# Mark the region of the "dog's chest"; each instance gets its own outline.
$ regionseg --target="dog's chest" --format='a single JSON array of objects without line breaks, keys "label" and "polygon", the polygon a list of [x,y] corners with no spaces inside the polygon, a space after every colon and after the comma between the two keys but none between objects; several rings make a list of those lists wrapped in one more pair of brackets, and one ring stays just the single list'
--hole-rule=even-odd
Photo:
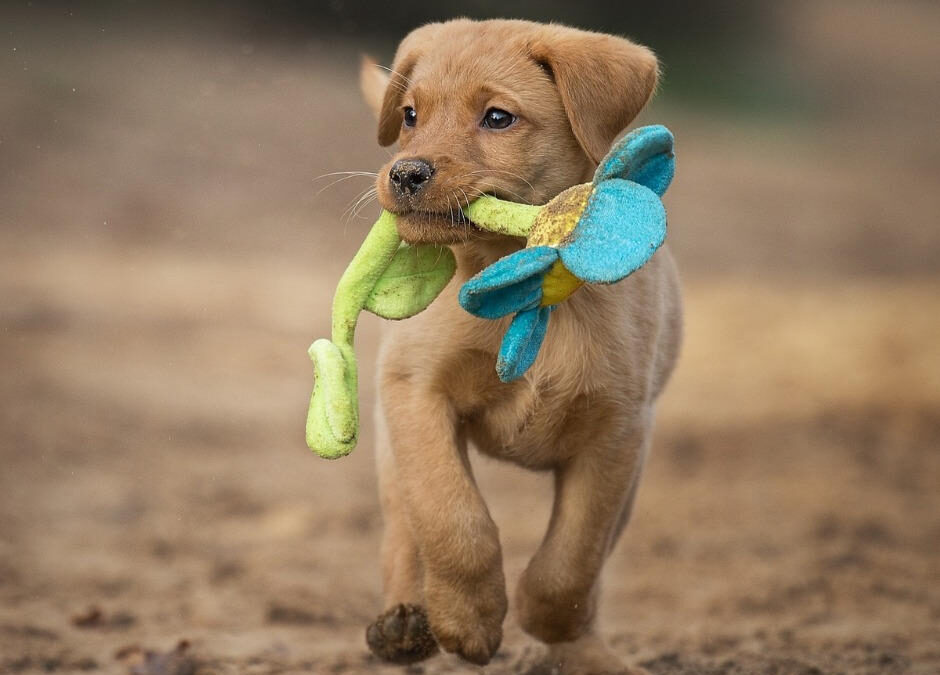
[{"label": "dog's chest", "polygon": [[461,416],[461,430],[480,452],[533,469],[548,469],[580,452],[595,439],[607,436],[609,429],[623,421],[623,405],[617,405],[605,395],[594,393],[581,393],[570,396],[546,387],[520,386],[514,394],[502,394],[503,400],[497,401]]},{"label": "dog's chest", "polygon": [[[456,292],[450,289],[428,311],[405,324],[399,338],[387,351],[393,360],[411,364],[405,370],[428,373],[432,391],[444,395],[458,422],[461,432],[483,453],[535,469],[550,468],[581,451],[588,444],[607,435],[611,425],[622,424],[631,406],[630,385],[633,370],[629,351],[619,348],[621,341],[615,337],[617,325],[607,293],[583,291],[554,313],[536,362],[522,378],[508,383],[499,381],[494,365],[508,321],[483,321],[461,311],[448,295]],[[597,321],[596,316],[606,316],[606,321]]]},{"label": "dog's chest", "polygon": [[549,468],[579,452],[594,434],[604,434],[607,427],[623,416],[623,399],[610,387],[600,389],[587,386],[594,378],[592,371],[598,362],[553,347],[565,342],[547,343],[536,363],[523,379],[507,383],[501,382],[494,376],[494,353],[467,349],[455,361],[455,368],[451,370],[449,396],[460,421],[461,431],[483,453],[535,469]]}]

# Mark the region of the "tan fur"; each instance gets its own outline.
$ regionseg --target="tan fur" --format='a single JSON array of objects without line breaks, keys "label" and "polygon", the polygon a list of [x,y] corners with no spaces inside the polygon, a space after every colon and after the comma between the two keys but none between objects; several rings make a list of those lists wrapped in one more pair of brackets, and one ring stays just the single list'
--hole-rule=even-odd
[{"label": "tan fur", "polygon": [[[673,367],[680,343],[681,312],[677,278],[669,249],[662,248],[645,267],[618,285],[584,287],[554,313],[540,355],[523,379],[505,385],[496,378],[495,356],[508,321],[479,320],[462,310],[455,299],[461,284],[494,260],[520,247],[521,241],[485,234],[454,216],[457,208],[482,191],[518,201],[541,203],[568,186],[589,180],[597,159],[648,100],[656,84],[657,64],[651,52],[620,38],[524,21],[457,21],[420,27],[402,41],[380,97],[374,66],[364,65],[363,86],[377,111],[380,143],[400,142],[400,150],[379,174],[378,189],[381,205],[401,215],[399,229],[406,240],[452,244],[459,263],[456,278],[428,310],[414,318],[391,325],[381,347],[378,470],[386,529],[382,548],[386,607],[405,602],[424,606],[440,646],[476,663],[487,663],[499,645],[507,603],[497,528],[476,486],[467,457],[468,442],[483,453],[533,469],[554,471],[557,493],[549,530],[517,585],[515,605],[522,628],[551,647],[549,654],[566,673],[609,672],[616,661],[597,638],[595,623],[599,575],[605,559],[626,524],[650,440],[655,402]],[[396,159],[418,157],[433,163],[437,171],[416,202],[403,204],[388,184],[387,170]],[[494,105],[520,118],[510,129],[495,131],[479,127],[485,110]],[[413,106],[419,115],[416,128],[402,127],[402,106]]]},{"label": "tan fur", "polygon": [[376,63],[369,57],[363,54],[360,65],[360,87],[367,105],[377,114],[381,107],[389,79],[388,74]]}]

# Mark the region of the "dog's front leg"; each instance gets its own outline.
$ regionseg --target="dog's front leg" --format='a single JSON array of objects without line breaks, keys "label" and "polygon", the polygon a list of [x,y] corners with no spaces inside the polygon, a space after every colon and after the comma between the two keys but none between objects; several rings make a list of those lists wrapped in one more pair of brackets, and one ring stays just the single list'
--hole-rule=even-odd
[{"label": "dog's front leg", "polygon": [[[597,606],[598,580],[604,562],[628,518],[634,492],[645,457],[649,432],[648,414],[616,431],[600,430],[595,442],[581,450],[555,472],[555,498],[553,512],[546,537],[521,577],[517,590],[516,603],[521,626],[531,635],[550,645],[550,654],[564,654],[561,672],[607,672],[616,662],[593,632]],[[629,672],[621,667],[612,672]]]},{"label": "dog's front leg", "polygon": [[423,573],[423,594],[432,631],[443,648],[477,664],[486,664],[500,645],[507,605],[498,532],[472,476],[465,446],[458,438],[455,416],[444,397],[420,390],[413,382],[397,382],[383,381],[382,399],[402,502],[421,561]]}]

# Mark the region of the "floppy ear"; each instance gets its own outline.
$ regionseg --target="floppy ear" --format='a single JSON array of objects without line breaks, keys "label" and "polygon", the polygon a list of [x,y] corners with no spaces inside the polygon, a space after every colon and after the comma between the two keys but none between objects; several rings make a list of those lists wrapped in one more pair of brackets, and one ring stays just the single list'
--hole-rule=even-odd
[{"label": "floppy ear", "polygon": [[402,116],[399,108],[404,94],[412,83],[410,79],[416,63],[420,57],[423,49],[428,49],[443,25],[439,23],[429,23],[414,30],[403,39],[396,52],[378,114],[378,140],[381,146],[392,145],[398,138],[402,124]]},{"label": "floppy ear", "polygon": [[413,52],[407,52],[403,57],[401,53],[405,43],[403,42],[391,69],[388,85],[385,90],[378,116],[378,140],[381,146],[392,145],[398,138],[402,124],[402,116],[399,110],[403,96],[409,85],[411,73],[417,60],[417,54]]},{"label": "floppy ear", "polygon": [[536,36],[529,47],[531,56],[553,77],[576,138],[588,156],[596,163],[605,155],[614,139],[637,115],[653,94],[658,78],[658,61],[650,49],[618,37],[551,25]]},{"label": "floppy ear", "polygon": [[362,53],[360,71],[360,87],[364,98],[367,104],[377,118],[380,114],[382,103],[390,78],[389,74],[368,55]]},{"label": "floppy ear", "polygon": [[378,120],[378,140],[381,146],[387,146],[397,141],[402,121],[398,108],[407,86],[409,73],[413,67],[414,59],[396,59],[395,65],[387,72],[369,57],[363,54],[361,61],[360,74],[360,85],[364,98]]}]

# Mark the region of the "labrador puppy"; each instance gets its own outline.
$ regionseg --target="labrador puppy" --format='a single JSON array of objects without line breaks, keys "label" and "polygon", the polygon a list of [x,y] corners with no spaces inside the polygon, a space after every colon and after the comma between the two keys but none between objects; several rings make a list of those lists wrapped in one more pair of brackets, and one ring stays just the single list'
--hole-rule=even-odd
[{"label": "labrador puppy", "polygon": [[[380,205],[398,215],[398,230],[406,241],[450,245],[458,262],[456,277],[431,307],[415,318],[389,325],[380,353],[377,464],[385,526],[382,557],[385,611],[366,631],[372,652],[390,662],[411,663],[431,656],[440,647],[476,664],[487,664],[500,645],[507,601],[498,531],[476,485],[468,458],[468,444],[490,456],[554,475],[555,500],[548,530],[516,587],[514,607],[523,630],[546,644],[551,667],[563,673],[632,673],[600,641],[596,619],[601,568],[627,522],[650,441],[655,403],[676,362],[681,336],[680,294],[672,256],[665,246],[640,271],[613,286],[585,286],[555,311],[539,357],[523,378],[507,384],[499,381],[493,366],[507,322],[476,319],[457,304],[459,286],[488,265],[525,245],[522,240],[483,232],[462,216],[461,207],[481,194],[540,205],[567,187],[590,180],[598,162],[653,94],[658,78],[657,60],[650,50],[615,36],[517,20],[474,21],[461,19],[419,27],[401,42],[390,70],[364,60],[361,87],[378,118],[378,143],[400,147],[378,174],[377,189]],[[529,508],[520,494],[519,509]]]}]

